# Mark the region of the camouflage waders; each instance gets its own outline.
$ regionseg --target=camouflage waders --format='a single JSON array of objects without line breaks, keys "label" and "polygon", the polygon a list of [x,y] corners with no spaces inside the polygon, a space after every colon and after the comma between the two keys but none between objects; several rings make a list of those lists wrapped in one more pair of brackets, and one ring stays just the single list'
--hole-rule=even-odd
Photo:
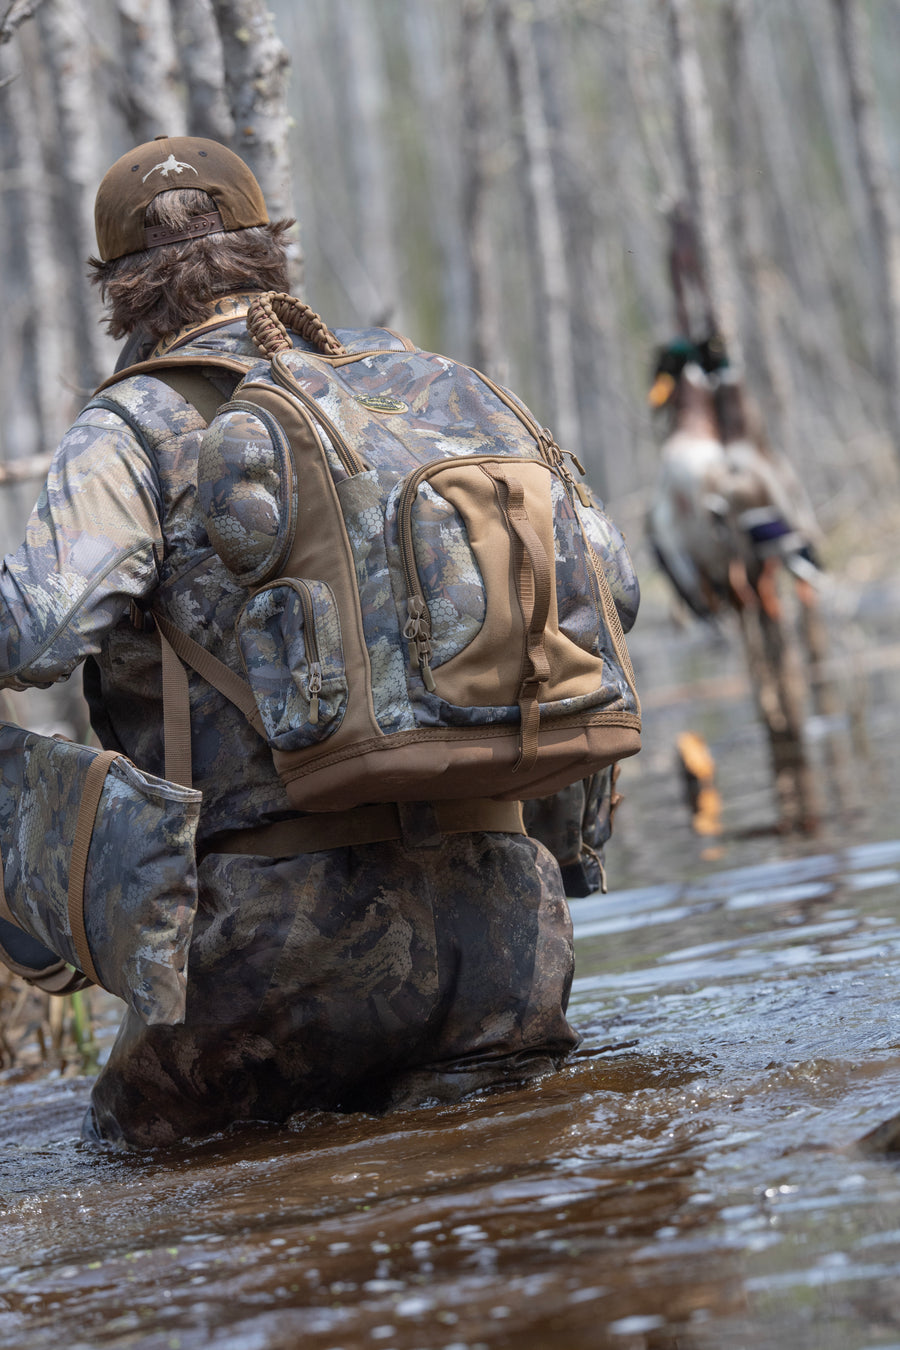
[{"label": "camouflage waders", "polygon": [[[304,1107],[386,1107],[433,1098],[449,1100],[489,1083],[527,1079],[556,1065],[578,1041],[564,1015],[572,974],[571,925],[556,863],[540,844],[521,835],[489,833],[446,836],[433,848],[383,843],[277,859],[215,852],[216,838],[291,818],[292,813],[267,747],[233,705],[192,672],[188,672],[194,786],[204,793],[200,822],[200,908],[188,959],[187,1019],[183,1027],[145,1027],[130,1013],[94,1090],[88,1137],[143,1146],[204,1134],[241,1119],[281,1120]],[[93,398],[63,439],[27,528],[25,542],[0,570],[0,685],[21,687],[64,679],[82,662],[92,725],[103,747],[121,750],[146,772],[164,776],[159,642],[138,615],[150,603],[176,625],[196,632],[215,657],[237,668],[233,621],[246,596],[218,562],[195,512],[197,450],[205,422],[186,399],[152,376],[138,374]],[[242,320],[247,297],[219,301],[217,317],[235,321],[195,336],[179,350],[256,357]]]},{"label": "camouflage waders", "polygon": [[564,1015],[573,973],[572,929],[556,863],[541,845],[519,834],[446,835],[436,847],[411,848],[395,842],[332,850],[281,860],[211,854],[200,866],[204,907],[191,948],[187,1024],[148,1028],[130,1013],[94,1090],[86,1134],[140,1146],[165,1145],[184,1135],[209,1133],[239,1119],[280,1121],[305,1108],[383,1110],[432,1100],[449,1101],[491,1084],[523,1080],[554,1069],[578,1042]]}]

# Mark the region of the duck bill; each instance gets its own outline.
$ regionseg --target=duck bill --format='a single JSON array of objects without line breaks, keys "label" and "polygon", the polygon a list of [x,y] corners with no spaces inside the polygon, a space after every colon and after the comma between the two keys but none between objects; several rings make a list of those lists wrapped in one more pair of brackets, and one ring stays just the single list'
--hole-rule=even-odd
[{"label": "duck bill", "polygon": [[673,376],[667,372],[661,372],[656,378],[647,396],[647,400],[652,409],[658,409],[664,406],[669,400],[674,390],[676,382]]}]

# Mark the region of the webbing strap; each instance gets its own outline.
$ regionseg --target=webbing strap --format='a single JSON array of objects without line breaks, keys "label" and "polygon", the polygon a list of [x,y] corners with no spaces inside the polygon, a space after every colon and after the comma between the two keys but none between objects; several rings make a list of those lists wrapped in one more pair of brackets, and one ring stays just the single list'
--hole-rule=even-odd
[{"label": "webbing strap", "polygon": [[[202,356],[187,352],[177,352],[170,355],[165,355],[140,361],[123,368],[107,378],[94,390],[93,397],[125,379],[138,374],[149,374],[162,379],[162,370],[168,368],[181,368],[214,367],[230,371],[240,380],[254,363],[253,360],[209,352],[204,352]],[[226,400],[220,395],[219,403]],[[233,318],[226,322],[234,322]]]},{"label": "webbing strap", "polygon": [[160,633],[162,666],[165,775],[168,780],[192,788],[192,755],[191,746],[189,688],[187,673],[171,644],[163,632],[158,617],[156,623]]},{"label": "webbing strap", "polygon": [[83,789],[77,817],[69,870],[68,897],[68,919],[79,967],[94,983],[100,984],[87,939],[84,912],[84,887],[88,857],[96,814],[107,772],[113,762],[120,755],[115,751],[103,751],[96,755],[89,768]]},{"label": "webbing strap", "polygon": [[220,406],[227,401],[227,396],[218,390],[205,376],[200,369],[184,368],[160,370],[155,376],[191,404],[208,425],[213,419]]},{"label": "webbing strap", "polygon": [[189,689],[187,673],[182,662],[186,663],[211,685],[237,706],[258,733],[262,734],[260,714],[250,686],[230,668],[166,618],[150,611],[160,636],[162,655],[165,750],[165,772],[168,779],[188,787],[192,786]]},{"label": "webbing strap", "polygon": [[[287,857],[334,848],[397,840],[404,838],[402,810],[395,802],[356,807],[342,812],[320,813],[220,836],[206,845],[205,852],[252,854],[273,857]],[[438,801],[431,804],[439,834],[465,833],[485,831],[525,834],[521,803],[483,799],[471,799],[463,801]]]},{"label": "webbing strap", "polygon": [[531,769],[537,757],[540,720],[539,694],[541,685],[550,677],[550,666],[544,646],[544,634],[551,601],[552,570],[546,551],[538,533],[527,514],[524,488],[520,480],[507,470],[491,467],[485,469],[499,487],[501,483],[506,491],[505,513],[514,534],[516,588],[525,628],[524,667],[518,697],[521,727],[519,756],[513,771]]},{"label": "webbing strap", "polygon": [[259,725],[260,719],[256,702],[250,685],[228,666],[167,619],[160,615],[153,615],[159,630],[176,654],[222,694],[238,707],[248,720]]}]

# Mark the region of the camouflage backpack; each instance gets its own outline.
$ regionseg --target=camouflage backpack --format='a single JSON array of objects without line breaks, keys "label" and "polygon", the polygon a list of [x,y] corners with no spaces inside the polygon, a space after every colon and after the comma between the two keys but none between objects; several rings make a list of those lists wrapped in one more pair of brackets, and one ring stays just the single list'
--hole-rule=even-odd
[{"label": "camouflage backpack", "polygon": [[[268,743],[292,804],[302,811],[340,811],[367,803],[488,798],[511,802],[548,794],[640,749],[640,708],[611,579],[623,608],[636,608],[637,584],[621,535],[571,470],[552,437],[515,396],[467,366],[421,350],[387,329],[329,331],[305,304],[271,292],[251,304],[247,327],[266,356],[244,378],[207,427],[198,460],[198,501],[212,544],[233,577],[250,592],[236,625],[245,681],[220,681],[193,641],[173,641],[179,655],[241,705]],[[313,351],[293,347],[284,324],[293,328]]]}]

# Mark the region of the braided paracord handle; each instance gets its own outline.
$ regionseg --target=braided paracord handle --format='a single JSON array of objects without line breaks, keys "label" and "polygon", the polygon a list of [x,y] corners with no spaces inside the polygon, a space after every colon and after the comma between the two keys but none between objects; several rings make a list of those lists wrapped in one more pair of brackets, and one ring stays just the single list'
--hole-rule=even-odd
[{"label": "braided paracord handle", "polygon": [[344,355],[346,350],[318,314],[303,302],[287,293],[267,292],[254,297],[247,312],[247,329],[258,348],[268,357],[293,346],[286,330],[289,328],[326,355]]}]

